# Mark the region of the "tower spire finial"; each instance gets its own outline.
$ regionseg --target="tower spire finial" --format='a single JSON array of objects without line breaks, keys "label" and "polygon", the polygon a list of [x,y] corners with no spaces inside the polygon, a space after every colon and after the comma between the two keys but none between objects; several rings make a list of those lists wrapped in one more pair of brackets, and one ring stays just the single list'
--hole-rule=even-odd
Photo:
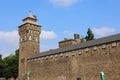
[{"label": "tower spire finial", "polygon": [[29,14],[33,11],[29,10]]},{"label": "tower spire finial", "polygon": [[31,12],[31,10],[29,10],[29,12],[28,17],[35,18]]}]

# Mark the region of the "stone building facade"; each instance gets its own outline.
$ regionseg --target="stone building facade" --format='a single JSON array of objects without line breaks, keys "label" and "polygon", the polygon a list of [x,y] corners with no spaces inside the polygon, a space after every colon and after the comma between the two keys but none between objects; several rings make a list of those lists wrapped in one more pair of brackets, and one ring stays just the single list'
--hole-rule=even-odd
[{"label": "stone building facade", "polygon": [[[101,80],[100,76],[100,72],[104,71],[106,80],[120,80],[120,34],[116,34],[114,35],[105,37],[97,39],[96,39],[82,43],[81,44],[79,40],[79,36],[78,36],[73,39],[66,39],[62,41],[59,42],[59,48],[39,53],[39,41],[34,40],[29,42],[29,38],[28,41],[24,41],[27,39],[22,40],[23,42],[20,41],[20,51],[19,70],[19,79],[22,80],[27,79],[27,75],[25,74],[29,71],[31,73],[29,78],[31,79],[29,80]],[[38,34],[30,33],[30,34],[36,36],[39,38],[40,30],[41,26],[36,24],[30,23],[24,23],[27,24],[25,27],[23,23],[23,25],[19,27],[19,29],[20,38],[25,34],[29,34],[25,30],[25,33],[24,34],[20,34],[23,32],[20,32],[23,28],[23,31],[28,27],[36,30],[37,29]],[[34,24],[34,28],[32,28],[32,24],[33,26]],[[77,40],[77,41],[75,40],[76,38]],[[72,41],[71,43],[69,42]],[[68,44],[67,42],[68,40]],[[23,64],[24,62],[24,66]]]}]

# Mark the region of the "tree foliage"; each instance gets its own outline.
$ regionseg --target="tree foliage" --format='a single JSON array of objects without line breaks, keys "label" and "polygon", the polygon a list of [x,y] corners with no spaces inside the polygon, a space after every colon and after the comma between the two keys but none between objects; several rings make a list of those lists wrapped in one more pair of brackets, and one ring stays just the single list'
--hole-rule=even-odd
[{"label": "tree foliage", "polygon": [[[0,77],[5,77],[7,79],[12,77],[17,78],[18,74],[18,69],[19,55],[19,49],[15,51],[15,55],[12,54],[6,57],[2,60],[2,55],[0,55]],[[2,62],[2,63],[1,64],[1,62]],[[2,66],[1,67],[1,65],[2,65]]]},{"label": "tree foliage", "polygon": [[3,72],[4,68],[3,64],[2,55],[0,53],[0,77],[3,77]]},{"label": "tree foliage", "polygon": [[85,42],[85,37],[81,36],[81,40],[80,38],[81,43]]},{"label": "tree foliage", "polygon": [[85,41],[93,40],[94,39],[94,35],[91,29],[89,27],[87,33],[87,34],[85,38],[87,40]]}]

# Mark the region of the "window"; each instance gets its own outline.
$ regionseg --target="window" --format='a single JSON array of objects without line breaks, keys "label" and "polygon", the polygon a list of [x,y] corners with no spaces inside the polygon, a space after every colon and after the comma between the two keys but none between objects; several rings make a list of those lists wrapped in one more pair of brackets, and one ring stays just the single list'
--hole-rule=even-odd
[{"label": "window", "polygon": [[115,47],[116,46],[116,42],[113,42],[112,45],[112,47]]},{"label": "window", "polygon": [[29,36],[29,40],[32,40],[32,38],[33,37]]},{"label": "window", "polygon": [[48,56],[44,57],[47,59],[48,59]]},{"label": "window", "polygon": [[37,43],[38,41],[38,37],[37,36],[35,40],[36,40]]},{"label": "window", "polygon": [[20,42],[22,42],[22,38],[20,38]]},{"label": "window", "polygon": [[97,49],[97,47],[95,45],[93,49],[94,49],[95,52]]},{"label": "window", "polygon": [[82,50],[80,48],[78,51],[79,56],[82,52]]},{"label": "window", "polygon": [[26,30],[26,33],[29,33],[29,30]]},{"label": "window", "polygon": [[106,47],[105,43],[104,45],[103,43],[102,48],[105,49]]},{"label": "window", "polygon": [[54,57],[52,56],[51,54],[50,58]]},{"label": "window", "polygon": [[67,53],[66,51],[66,57],[70,56],[69,55],[68,51]]},{"label": "window", "polygon": [[80,80],[82,79],[78,77],[76,80]]},{"label": "window", "polygon": [[61,52],[60,56],[62,57],[63,55]]},{"label": "window", "polygon": [[38,58],[39,61],[41,58]]},{"label": "window", "polygon": [[24,36],[25,42],[26,40],[26,36]]},{"label": "window", "polygon": [[75,54],[75,51],[72,51],[72,56],[76,55]]},{"label": "window", "polygon": [[84,51],[88,52],[89,50],[89,48],[85,48],[87,49]]},{"label": "window", "polygon": [[33,30],[30,30],[30,33],[33,33]]},{"label": "window", "polygon": [[42,61],[44,58],[45,57],[42,57]]},{"label": "window", "polygon": [[36,32],[39,34],[39,31]]},{"label": "window", "polygon": [[57,57],[57,54],[54,56]]}]

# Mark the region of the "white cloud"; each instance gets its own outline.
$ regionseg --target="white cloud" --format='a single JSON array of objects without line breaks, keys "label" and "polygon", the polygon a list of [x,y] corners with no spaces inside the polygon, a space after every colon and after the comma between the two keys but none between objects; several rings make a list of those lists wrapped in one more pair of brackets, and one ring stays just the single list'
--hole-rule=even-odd
[{"label": "white cloud", "polygon": [[15,50],[18,49],[19,41],[18,31],[14,31],[16,30],[12,31],[4,32],[6,31],[0,31],[0,53],[2,53],[2,56],[3,58],[11,54],[12,52],[13,54]]},{"label": "white cloud", "polygon": [[49,0],[52,4],[56,6],[67,7],[73,5],[73,4],[78,2],[80,0]]},{"label": "white cloud", "polygon": [[[0,31],[0,46],[1,44],[0,49],[0,53],[2,53],[3,58],[11,54],[12,52],[13,54],[15,50],[18,49],[19,45],[18,47],[19,43],[19,38],[18,31],[14,30],[15,31],[7,31],[9,32],[5,31]],[[47,39],[48,40],[53,39],[57,37],[56,33],[52,31],[48,31],[42,30],[40,37],[42,39]]]},{"label": "white cloud", "polygon": [[106,36],[116,31],[115,30],[114,28],[105,27],[101,27],[99,28],[93,28],[92,30],[94,34],[102,37],[102,36]]},{"label": "white cloud", "polygon": [[66,30],[62,33],[69,36],[70,36],[74,34],[74,32],[67,30]]},{"label": "white cloud", "polygon": [[[0,40],[1,42],[5,42],[7,44],[11,46],[13,46],[17,44],[18,44],[19,40],[19,38],[18,31],[11,31],[7,32],[3,31],[0,31]],[[42,30],[40,37],[42,39],[53,39],[57,37],[56,33],[55,33],[52,31],[48,31]]]},{"label": "white cloud", "polygon": [[48,31],[42,30],[40,37],[42,39],[53,39],[57,37],[57,34],[56,33],[52,31]]},{"label": "white cloud", "polygon": [[19,40],[18,31],[9,31],[11,32],[0,31],[0,39],[3,43],[4,42],[9,45],[14,46],[17,44],[18,44],[18,38]]}]

